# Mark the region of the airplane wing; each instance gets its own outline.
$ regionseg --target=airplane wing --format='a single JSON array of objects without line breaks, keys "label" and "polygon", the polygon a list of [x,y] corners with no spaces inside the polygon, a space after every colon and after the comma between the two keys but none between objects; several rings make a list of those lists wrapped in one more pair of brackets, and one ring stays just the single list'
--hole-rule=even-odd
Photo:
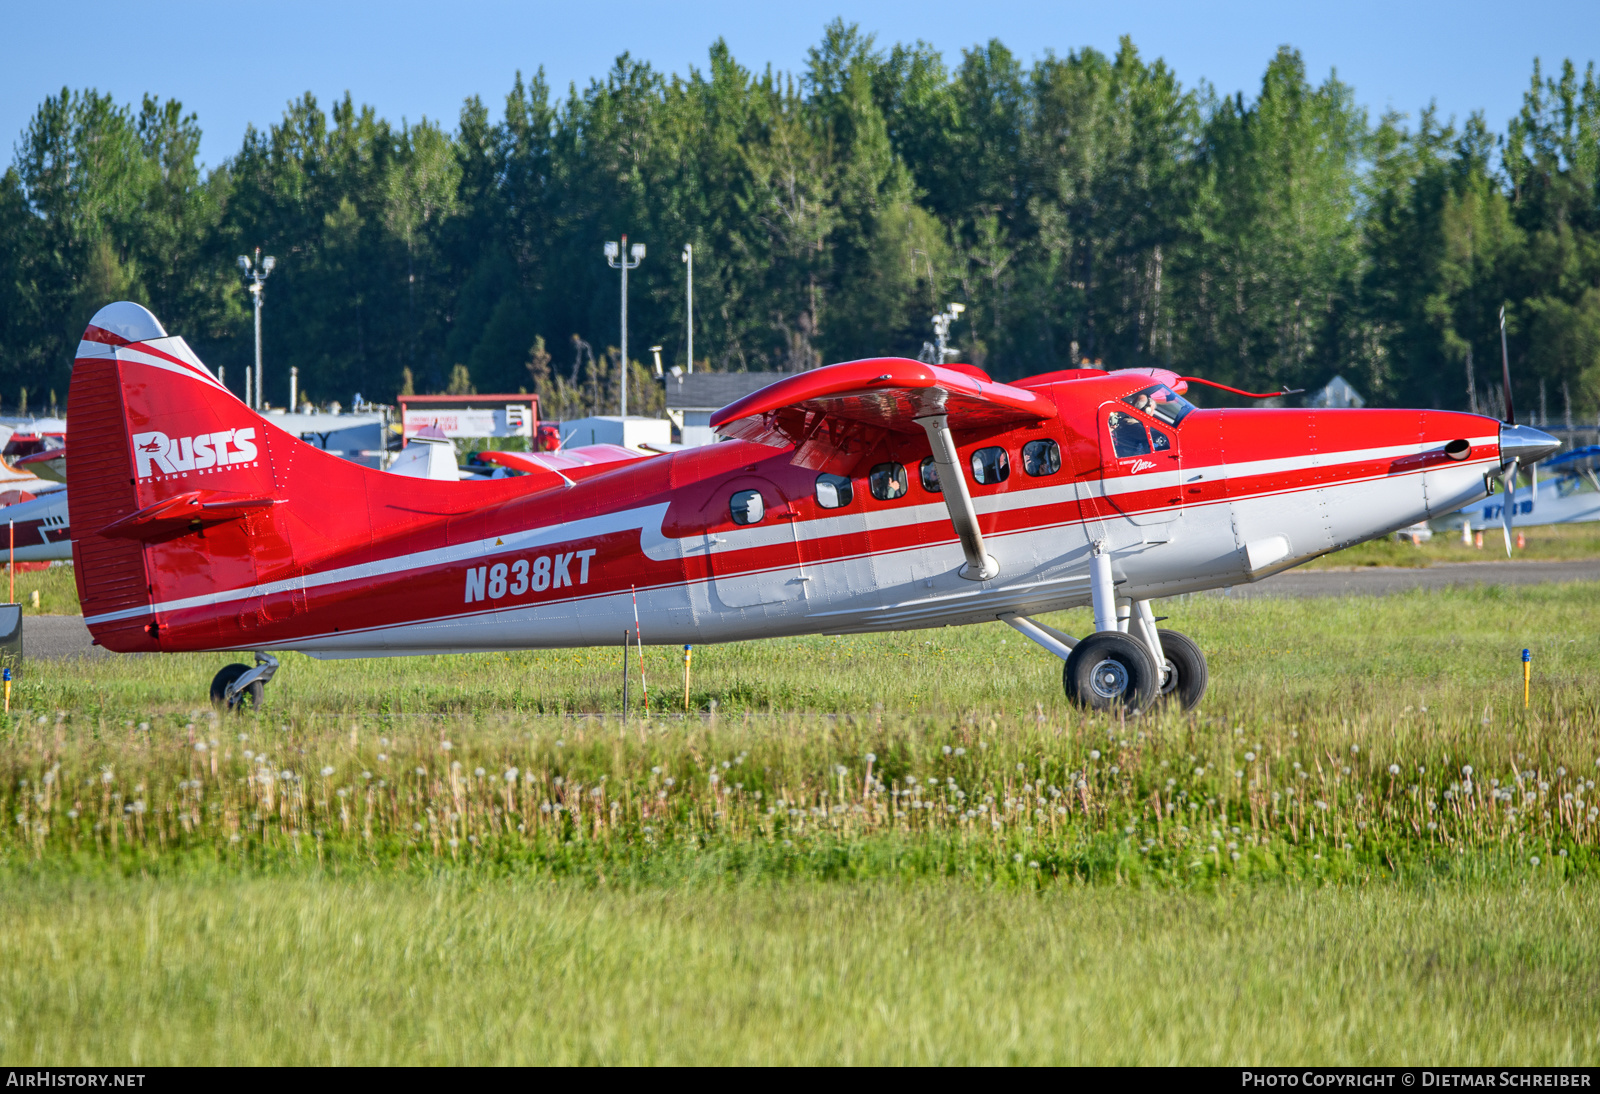
[{"label": "airplane wing", "polygon": [[827,366],[785,378],[714,413],[709,425],[720,434],[777,447],[797,446],[793,463],[815,470],[842,473],[878,444],[885,432],[921,435],[919,420],[942,414],[958,429],[999,427],[1056,417],[1056,405],[1040,393],[992,381],[983,371],[964,365],[937,366],[902,358],[876,358]]}]

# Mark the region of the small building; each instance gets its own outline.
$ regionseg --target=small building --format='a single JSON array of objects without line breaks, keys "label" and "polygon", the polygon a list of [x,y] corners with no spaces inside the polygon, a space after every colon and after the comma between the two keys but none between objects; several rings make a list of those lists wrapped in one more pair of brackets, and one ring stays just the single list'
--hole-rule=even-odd
[{"label": "small building", "polygon": [[1306,396],[1305,405],[1314,408],[1361,408],[1365,406],[1365,400],[1342,376],[1336,375],[1324,386]]},{"label": "small building", "polygon": [[518,394],[429,395],[403,395],[398,397],[401,414],[402,438],[409,438],[423,428],[436,427],[448,438],[533,437],[538,418],[538,395]]},{"label": "small building", "polygon": [[679,430],[682,444],[691,447],[713,443],[716,438],[709,425],[711,415],[722,408],[775,382],[788,374],[780,372],[753,372],[731,373],[698,372],[685,375],[669,375],[665,380],[667,416]]}]

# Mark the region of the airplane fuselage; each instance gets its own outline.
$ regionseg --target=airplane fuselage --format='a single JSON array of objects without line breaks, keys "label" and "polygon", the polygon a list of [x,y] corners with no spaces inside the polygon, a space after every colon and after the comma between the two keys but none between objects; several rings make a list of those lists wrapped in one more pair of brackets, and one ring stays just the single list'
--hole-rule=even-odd
[{"label": "airplane fuselage", "polygon": [[[239,553],[218,540],[254,535],[254,566],[216,587],[89,619],[90,627],[117,625],[131,648],[174,650],[295,649],[330,658],[616,644],[634,625],[635,601],[644,643],[704,643],[791,634],[858,632],[956,625],[1088,605],[1091,550],[1097,542],[1110,555],[1118,598],[1141,600],[1256,581],[1323,554],[1459,508],[1486,493],[1485,478],[1500,462],[1496,421],[1450,412],[1349,410],[1193,410],[1177,425],[1132,412],[1121,399],[1150,379],[1114,374],[1038,386],[1062,408],[1059,416],[1027,426],[955,434],[959,453],[996,576],[977,582],[961,576],[962,553],[943,496],[923,479],[930,443],[918,434],[894,434],[851,476],[825,476],[794,463],[791,452],[740,440],[624,464],[561,488],[519,493],[516,479],[490,483],[415,483],[406,496],[371,506],[365,496],[313,523],[269,512],[240,529],[215,528],[166,545],[167,587],[181,590],[188,573]],[[1144,451],[1119,457],[1109,423],[1146,427]],[[297,492],[317,486],[286,467],[272,471],[293,511]],[[285,447],[271,435],[254,438],[262,460],[284,460]]]}]

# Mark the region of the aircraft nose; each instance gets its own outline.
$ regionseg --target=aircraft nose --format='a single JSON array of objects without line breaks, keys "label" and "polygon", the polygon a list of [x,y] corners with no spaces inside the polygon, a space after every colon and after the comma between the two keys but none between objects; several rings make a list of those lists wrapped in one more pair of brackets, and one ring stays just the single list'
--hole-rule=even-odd
[{"label": "aircraft nose", "polygon": [[1500,429],[1499,446],[1502,463],[1514,461],[1525,467],[1535,464],[1556,451],[1560,446],[1560,441],[1544,432],[1527,426],[1511,425],[1502,425]]}]

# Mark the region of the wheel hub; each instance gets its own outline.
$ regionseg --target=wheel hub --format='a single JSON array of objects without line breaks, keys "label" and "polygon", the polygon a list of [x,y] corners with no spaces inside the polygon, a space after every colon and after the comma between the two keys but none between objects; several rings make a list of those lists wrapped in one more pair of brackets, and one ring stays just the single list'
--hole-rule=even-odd
[{"label": "wheel hub", "polygon": [[1090,685],[1095,694],[1101,698],[1109,700],[1121,697],[1127,689],[1129,682],[1129,675],[1125,666],[1118,661],[1109,658],[1094,665],[1090,675]]},{"label": "wheel hub", "polygon": [[1170,693],[1175,690],[1178,684],[1178,671],[1170,658],[1163,658],[1163,674],[1160,693],[1164,695]]}]

